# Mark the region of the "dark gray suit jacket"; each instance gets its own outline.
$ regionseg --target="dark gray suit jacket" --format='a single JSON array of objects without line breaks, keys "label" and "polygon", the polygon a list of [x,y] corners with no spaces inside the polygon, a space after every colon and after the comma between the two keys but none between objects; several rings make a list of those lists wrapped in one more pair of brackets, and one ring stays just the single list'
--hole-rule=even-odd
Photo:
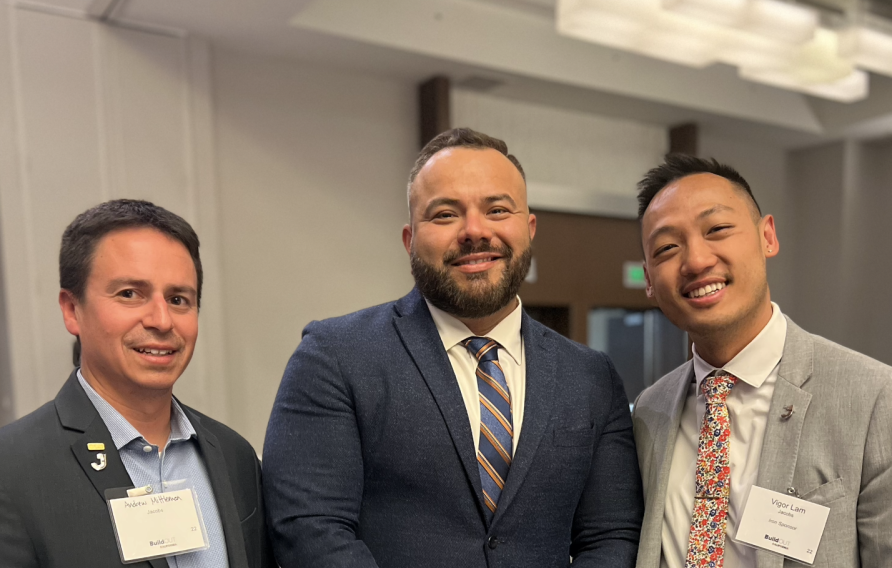
[{"label": "dark gray suit jacket", "polygon": [[264,486],[276,557],[283,568],[480,568],[485,567],[536,568],[567,567],[572,554],[575,567],[631,568],[634,564],[642,512],[642,499],[628,405],[622,384],[607,356],[570,341],[523,315],[522,331],[527,366],[524,423],[506,484],[492,523],[484,513],[480,478],[468,416],[457,381],[430,313],[420,294],[415,290],[401,300],[307,326],[303,340],[287,366],[273,409],[264,448]]},{"label": "dark gray suit jacket", "polygon": [[[805,500],[830,507],[830,514],[815,559],[814,568],[875,568],[892,566],[892,368],[818,336],[807,333],[787,318],[787,334],[765,432],[756,485],[783,493],[792,486]],[[664,377],[640,395],[633,414],[647,507],[637,568],[660,568],[661,535],[670,465],[686,394],[693,377],[693,364],[689,361]],[[779,555],[759,550],[756,559],[757,568],[775,568],[803,566]],[[781,418],[790,404],[795,412],[787,419]]]},{"label": "dark gray suit jacket", "polygon": [[[0,430],[0,566],[7,568],[103,568],[122,567],[104,494],[106,489],[133,486],[108,430],[78,381],[75,372],[68,379],[54,401]],[[231,429],[181,404],[195,430],[220,513],[231,568],[264,568],[274,566],[265,525],[259,462],[250,444]],[[106,448],[107,468],[96,472],[89,464],[96,461],[96,452],[87,451],[87,442],[103,442]],[[168,568],[164,558],[130,565],[135,568]]]}]

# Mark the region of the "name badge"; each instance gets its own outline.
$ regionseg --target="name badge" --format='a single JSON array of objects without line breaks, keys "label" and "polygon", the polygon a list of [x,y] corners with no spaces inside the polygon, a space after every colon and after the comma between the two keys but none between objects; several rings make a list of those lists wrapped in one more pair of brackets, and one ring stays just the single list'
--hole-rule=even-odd
[{"label": "name badge", "polygon": [[783,555],[807,564],[813,564],[831,508],[762,488],[754,485],[749,493],[735,539],[749,545]]},{"label": "name badge", "polygon": [[209,548],[208,540],[195,495],[191,488],[163,493],[147,494],[143,491],[137,496],[109,499],[108,503],[122,561],[126,564],[155,558],[192,552]]}]

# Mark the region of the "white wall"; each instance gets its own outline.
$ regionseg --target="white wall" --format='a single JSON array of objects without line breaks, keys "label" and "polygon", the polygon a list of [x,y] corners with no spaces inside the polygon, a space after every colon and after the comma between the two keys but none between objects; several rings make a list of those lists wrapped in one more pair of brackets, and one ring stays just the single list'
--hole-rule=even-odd
[{"label": "white wall", "polygon": [[230,424],[260,448],[273,399],[288,358],[299,342],[301,330],[309,321],[339,315],[401,297],[413,287],[408,260],[399,236],[407,218],[406,179],[418,150],[415,85],[316,68],[303,64],[217,51],[214,55],[215,114],[226,309],[226,372],[231,382],[232,406]]},{"label": "white wall", "polygon": [[880,141],[844,141],[793,151],[790,155],[789,191],[796,208],[795,238],[798,252],[795,261],[797,296],[793,317],[806,329],[892,365],[892,301],[884,286],[892,277],[892,257],[889,253],[889,215],[892,205],[892,140]]},{"label": "white wall", "polygon": [[53,398],[72,369],[72,337],[64,330],[58,306],[58,252],[62,230],[78,213],[104,200],[121,197],[147,198],[186,217],[201,235],[206,280],[202,317],[203,332],[191,366],[177,391],[195,405],[225,419],[228,407],[221,374],[222,330],[217,254],[216,203],[212,158],[207,45],[199,41],[107,27],[94,22],[29,10],[5,4],[0,5],[0,134],[0,222],[10,377],[14,403],[13,416],[20,416]]},{"label": "white wall", "polygon": [[456,126],[468,126],[506,141],[509,151],[517,155],[524,167],[527,179],[530,206],[538,209],[629,218],[637,218],[637,183],[646,171],[661,161],[668,148],[667,129],[663,126],[506,99],[463,89],[453,89],[451,95],[452,123]]},{"label": "white wall", "polygon": [[[81,210],[116,197],[147,198],[178,213],[191,222],[201,238],[205,279],[198,345],[194,359],[174,390],[184,401],[235,427],[260,450],[270,408],[288,357],[299,342],[301,329],[312,319],[330,317],[400,297],[413,285],[399,233],[406,220],[405,182],[417,149],[415,85],[228,53],[215,53],[201,40],[109,27],[95,22],[2,5],[0,9],[0,49],[0,235],[9,358],[6,362],[0,345],[0,368],[9,363],[13,408],[0,409],[0,415],[22,416],[53,397],[70,371],[72,339],[64,329],[57,304],[59,242],[63,229]],[[0,389],[0,406],[9,390],[8,383]]]}]

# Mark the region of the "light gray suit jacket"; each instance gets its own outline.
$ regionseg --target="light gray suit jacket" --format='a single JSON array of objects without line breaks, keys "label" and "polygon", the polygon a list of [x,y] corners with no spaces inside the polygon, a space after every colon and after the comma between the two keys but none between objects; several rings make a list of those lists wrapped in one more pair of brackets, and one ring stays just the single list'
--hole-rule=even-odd
[{"label": "light gray suit jacket", "polygon": [[[892,367],[802,330],[787,318],[786,343],[770,408],[756,484],[785,494],[791,486],[805,499],[831,508],[814,564],[816,568],[892,567]],[[645,513],[636,568],[660,568],[661,536],[670,465],[688,387],[693,378],[693,364],[689,361],[670,373],[640,395],[634,408],[633,423],[645,494]],[[760,549],[757,553],[757,568],[782,568],[802,565]],[[787,405],[793,405],[794,413],[787,421],[781,418]]]}]

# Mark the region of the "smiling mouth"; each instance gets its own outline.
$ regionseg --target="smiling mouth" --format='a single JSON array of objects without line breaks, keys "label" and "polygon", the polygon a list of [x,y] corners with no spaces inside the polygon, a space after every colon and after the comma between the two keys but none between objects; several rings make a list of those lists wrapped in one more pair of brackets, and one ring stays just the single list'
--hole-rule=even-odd
[{"label": "smiling mouth", "polygon": [[145,354],[157,356],[163,356],[173,354],[178,350],[151,349],[145,348],[134,348],[134,350],[140,353]]},{"label": "smiling mouth", "polygon": [[713,295],[726,287],[726,283],[718,283],[710,284],[696,289],[683,295],[686,297],[693,299]]},{"label": "smiling mouth", "polygon": [[466,266],[480,264],[497,260],[502,257],[495,256],[491,257],[478,258],[467,260],[461,260],[454,263],[453,262],[453,266]]}]

